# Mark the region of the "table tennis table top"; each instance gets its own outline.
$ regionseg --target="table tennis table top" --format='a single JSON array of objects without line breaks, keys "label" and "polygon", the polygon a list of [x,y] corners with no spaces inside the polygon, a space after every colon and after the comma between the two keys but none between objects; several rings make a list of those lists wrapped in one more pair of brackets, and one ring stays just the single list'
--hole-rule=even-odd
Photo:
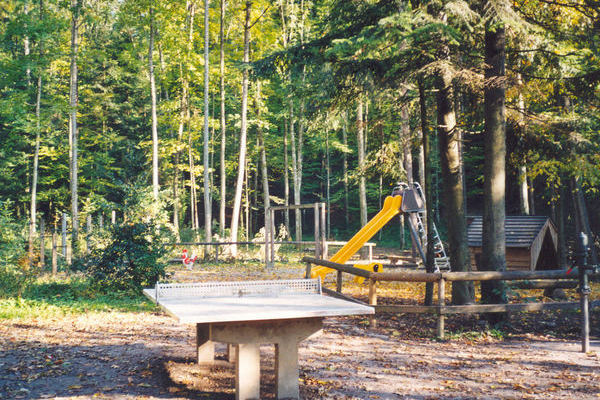
[{"label": "table tennis table top", "polygon": [[144,289],[143,294],[157,304],[168,314],[178,319],[180,323],[212,323],[328,317],[336,316],[374,314],[374,309],[368,306],[322,295],[320,279],[298,279],[293,280],[244,281],[234,282],[212,282],[177,284],[157,284],[154,288]]}]

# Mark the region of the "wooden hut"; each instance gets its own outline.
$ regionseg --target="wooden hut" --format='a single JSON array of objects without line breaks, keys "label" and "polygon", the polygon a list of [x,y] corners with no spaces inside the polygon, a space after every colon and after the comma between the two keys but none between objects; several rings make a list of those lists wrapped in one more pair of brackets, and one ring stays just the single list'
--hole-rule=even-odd
[{"label": "wooden hut", "polygon": [[[505,222],[507,270],[532,270],[559,269],[558,248],[558,235],[556,227],[548,217],[542,216],[507,216]],[[468,241],[471,257],[471,263],[473,270],[477,269],[475,260],[477,255],[481,253],[482,241],[482,216],[477,216],[467,217],[468,229]]]}]

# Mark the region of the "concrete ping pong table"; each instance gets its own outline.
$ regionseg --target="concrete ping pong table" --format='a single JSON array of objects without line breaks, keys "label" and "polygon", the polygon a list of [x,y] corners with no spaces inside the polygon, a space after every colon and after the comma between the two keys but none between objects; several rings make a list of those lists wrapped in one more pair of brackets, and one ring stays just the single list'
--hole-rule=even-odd
[{"label": "concrete ping pong table", "polygon": [[226,343],[235,347],[235,378],[236,400],[258,399],[260,386],[260,344],[275,343],[275,363],[277,398],[299,399],[298,343],[322,329],[324,317],[333,316],[373,314],[374,308],[355,303],[322,295],[320,279],[298,279],[293,280],[278,280],[256,281],[156,284],[155,288],[145,289],[144,294],[159,305],[168,314],[178,319],[180,323],[196,324],[198,363],[214,362],[214,342]]}]

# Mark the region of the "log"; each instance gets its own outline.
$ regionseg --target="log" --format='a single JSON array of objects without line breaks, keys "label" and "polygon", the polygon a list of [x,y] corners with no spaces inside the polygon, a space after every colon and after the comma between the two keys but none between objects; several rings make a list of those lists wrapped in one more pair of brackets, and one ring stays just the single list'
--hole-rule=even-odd
[{"label": "log", "polygon": [[394,281],[417,282],[436,282],[442,279],[442,273],[409,272],[399,271],[397,272],[385,272],[373,273],[372,278],[378,281]]},{"label": "log", "polygon": [[513,282],[508,286],[515,289],[558,289],[556,288],[565,289],[571,289],[575,288],[579,285],[576,281],[554,280],[535,280],[531,281],[527,281]]},{"label": "log", "polygon": [[365,270],[348,265],[340,264],[329,261],[314,258],[310,257],[303,257],[302,262],[306,263],[310,263],[321,266],[348,273],[354,275],[369,279],[374,273]]}]

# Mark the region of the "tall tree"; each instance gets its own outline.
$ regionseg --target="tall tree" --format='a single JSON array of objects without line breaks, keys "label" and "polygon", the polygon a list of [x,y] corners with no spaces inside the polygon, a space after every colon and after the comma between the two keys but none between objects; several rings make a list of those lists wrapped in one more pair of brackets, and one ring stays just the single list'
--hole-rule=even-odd
[{"label": "tall tree", "polygon": [[[482,244],[482,252],[480,266],[482,270],[502,271],[506,269],[505,226],[505,173],[506,139],[505,92],[505,27],[494,18],[486,20],[485,33],[485,70],[484,103],[485,125],[484,131],[485,137],[484,152],[485,156],[484,167],[484,198]],[[494,304],[507,302],[505,286],[502,281],[482,282],[482,302]],[[503,315],[494,315],[488,318],[493,322],[498,322]]]},{"label": "tall tree", "polygon": [[[37,85],[36,95],[35,116],[35,122],[36,126],[35,131],[35,139],[33,163],[32,173],[31,188],[30,219],[29,244],[29,259],[33,259],[33,237],[36,231],[37,211],[37,198],[38,178],[39,156],[41,133],[41,108],[42,86],[42,71],[43,71],[41,63],[43,55],[43,38],[40,36],[38,47]],[[40,0],[39,5],[39,20],[43,21],[44,16],[43,7],[43,0]],[[43,235],[44,231],[39,233]]]},{"label": "tall tree", "polygon": [[[453,271],[468,271],[470,267],[470,260],[467,237],[466,220],[466,202],[461,171],[461,165],[462,161],[459,149],[459,133],[456,123],[456,118],[454,109],[452,75],[448,68],[442,68],[438,72],[435,82],[437,91],[436,97],[437,107],[437,128],[439,149],[442,169],[444,198],[448,208],[445,217],[448,231],[449,251],[450,260]],[[471,287],[468,282],[455,282],[452,286],[452,300],[454,304],[465,304],[471,302],[473,298]],[[448,50],[448,46],[442,46],[442,57],[446,57],[443,52]]]},{"label": "tall tree", "polygon": [[[242,73],[241,121],[241,125],[239,143],[238,169],[234,199],[234,203],[231,224],[230,240],[235,243],[238,239],[238,231],[244,181],[246,166],[247,140],[247,120],[248,98],[249,70],[248,69],[251,20],[251,13],[252,1],[246,1],[245,6],[243,59],[244,67]],[[232,245],[232,256],[237,258],[237,246]]]},{"label": "tall tree", "polygon": [[220,235],[224,236],[225,231],[226,185],[227,187],[226,178],[227,178],[225,165],[226,151],[226,126],[225,103],[225,60],[224,37],[224,22],[226,6],[226,0],[220,0],[220,15],[219,38],[219,55],[220,77],[220,129],[221,133],[220,152],[220,208],[219,219]]},{"label": "tall tree", "polygon": [[157,98],[153,58],[155,32],[154,13],[154,8],[153,1],[151,0],[149,12],[150,22],[148,57],[148,67],[150,82],[151,108],[151,125],[152,147],[152,179],[153,195],[155,200],[158,200],[159,194],[159,170],[158,149],[159,145],[158,140],[157,102]]},{"label": "tall tree", "polygon": [[367,208],[366,188],[365,167],[365,140],[363,112],[363,101],[362,96],[359,95],[357,106],[356,122],[357,130],[358,156],[359,186],[360,221],[362,226],[366,225],[368,221]]},{"label": "tall tree", "polygon": [[204,201],[205,241],[210,241],[212,237],[212,205],[210,181],[209,175],[210,171],[209,146],[210,139],[209,128],[209,32],[209,1],[205,0],[204,5],[205,9],[204,22],[205,27],[204,32],[204,122],[203,165],[204,191],[203,195]]},{"label": "tall tree", "polygon": [[78,128],[77,123],[78,101],[78,67],[77,60],[79,48],[79,32],[81,4],[78,0],[71,0],[71,39],[70,66],[69,121],[69,135],[71,147],[70,151],[71,159],[70,178],[71,200],[72,236],[72,249],[74,254],[77,254],[78,248],[79,219],[78,204]]}]

